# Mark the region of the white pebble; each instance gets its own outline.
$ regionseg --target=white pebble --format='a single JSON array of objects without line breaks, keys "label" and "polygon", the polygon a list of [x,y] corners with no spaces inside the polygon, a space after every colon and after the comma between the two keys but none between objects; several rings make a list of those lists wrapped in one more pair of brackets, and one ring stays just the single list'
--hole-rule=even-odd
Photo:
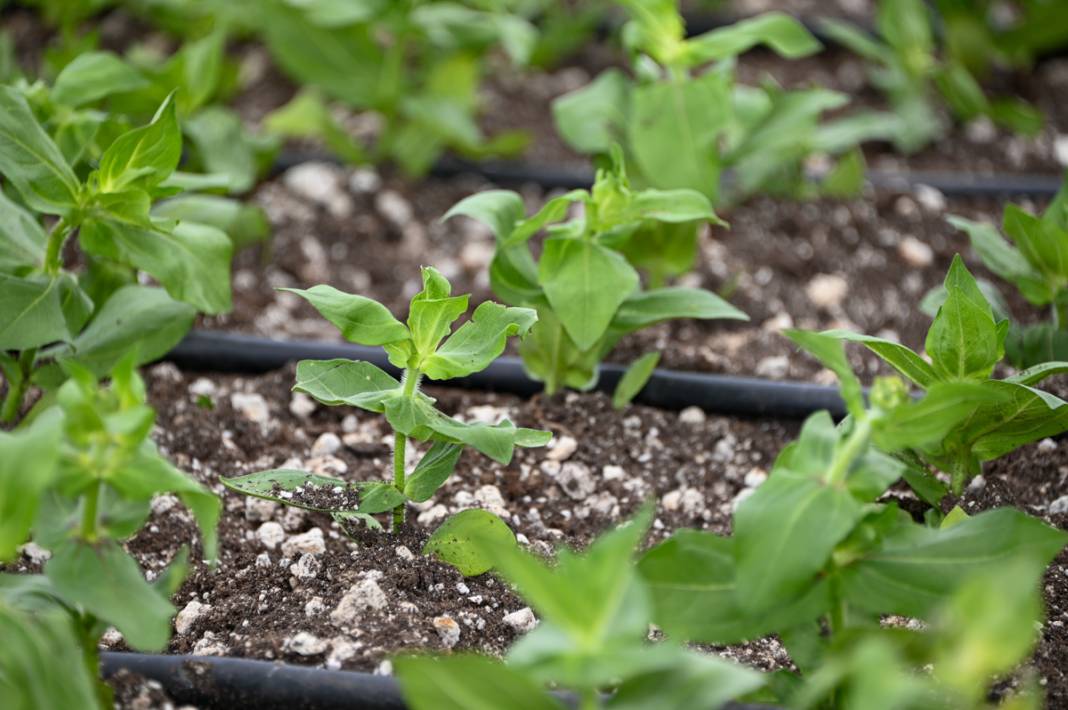
[{"label": "white pebble", "polygon": [[694,406],[689,406],[680,411],[678,418],[681,423],[689,425],[699,425],[705,423],[707,417],[705,413],[700,407]]},{"label": "white pebble", "polygon": [[441,640],[444,647],[450,649],[454,647],[459,640],[461,632],[459,624],[449,615],[443,615],[434,618],[432,623]]},{"label": "white pebble", "polygon": [[832,309],[840,306],[848,292],[848,282],[840,276],[829,274],[817,274],[807,285],[805,291],[810,301],[819,308]]},{"label": "white pebble", "polygon": [[301,392],[297,392],[292,395],[289,407],[290,412],[295,416],[303,419],[308,417],[317,409],[317,403],[309,396]]},{"label": "white pebble", "polygon": [[253,422],[262,424],[267,422],[269,418],[269,409],[265,399],[258,393],[248,393],[236,392],[231,394],[231,406],[246,419]]},{"label": "white pebble", "polygon": [[335,434],[331,432],[326,432],[319,436],[311,447],[311,456],[318,457],[330,456],[334,454],[341,448],[342,444],[341,439]]},{"label": "white pebble", "polygon": [[286,533],[280,524],[276,522],[264,522],[257,530],[256,536],[264,546],[269,550],[273,550],[286,539]]},{"label": "white pebble", "polygon": [[301,631],[288,640],[285,646],[292,652],[302,656],[309,656],[321,654],[326,651],[327,647],[326,641],[306,631]]},{"label": "white pebble", "polygon": [[310,554],[302,554],[296,563],[290,566],[290,572],[299,580],[307,581],[315,578],[321,569],[322,565],[316,557]]},{"label": "white pebble", "polygon": [[317,555],[324,553],[326,548],[322,531],[319,527],[314,527],[304,533],[290,537],[289,539],[282,543],[282,551],[285,556],[290,557],[295,557],[300,554]]},{"label": "white pebble", "polygon": [[192,600],[175,616],[175,629],[178,634],[183,635],[187,633],[195,621],[203,615],[212,609],[211,605],[203,604],[197,600]]},{"label": "white pebble", "polygon": [[1065,495],[1058,498],[1051,503],[1048,510],[1050,514],[1061,514],[1068,513],[1068,495]]},{"label": "white pebble", "polygon": [[369,610],[379,610],[387,607],[388,601],[383,591],[374,579],[365,579],[351,587],[331,613],[330,618],[335,625],[351,625],[358,621],[362,612]]},{"label": "white pebble", "polygon": [[594,492],[596,485],[589,469],[585,464],[576,462],[568,462],[563,465],[557,477],[557,482],[566,494],[573,499],[582,500]]},{"label": "white pebble", "polygon": [[907,236],[898,244],[898,252],[900,257],[909,265],[916,268],[923,268],[931,265],[934,260],[934,253],[931,247],[925,243],[911,236]]},{"label": "white pebble", "polygon": [[538,625],[538,621],[530,607],[525,607],[505,615],[502,620],[507,625],[521,633],[529,632]]},{"label": "white pebble", "polygon": [[575,452],[578,446],[577,442],[573,437],[564,435],[555,440],[548,451],[547,458],[554,461],[562,462],[570,458]]}]

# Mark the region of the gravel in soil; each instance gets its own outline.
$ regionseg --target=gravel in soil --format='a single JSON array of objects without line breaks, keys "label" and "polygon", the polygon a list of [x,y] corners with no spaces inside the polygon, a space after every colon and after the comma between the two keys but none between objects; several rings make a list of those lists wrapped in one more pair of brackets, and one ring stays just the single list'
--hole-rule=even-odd
[{"label": "gravel in soil", "polygon": [[[922,348],[929,320],[918,311],[922,297],[942,280],[954,253],[961,252],[977,275],[991,278],[971,253],[967,237],[945,221],[949,213],[1000,223],[1001,204],[991,200],[950,199],[928,187],[912,193],[877,192],[854,200],[822,200],[806,203],[760,198],[722,212],[732,226],[702,232],[697,269],[678,282],[719,292],[750,316],[750,323],[684,320],[663,324],[626,338],[610,357],[626,363],[650,349],[662,351],[662,367],[767,377],[830,380],[810,358],[793,357],[793,347],[777,333],[784,327],[822,328],[841,327],[897,339],[912,348]],[[298,296],[274,290],[280,286],[306,288],[321,282],[380,300],[403,319],[409,299],[421,289],[417,265],[433,265],[452,281],[456,293],[472,292],[474,304],[491,297],[486,273],[495,247],[488,229],[467,217],[441,222],[440,217],[461,198],[493,186],[474,176],[412,183],[366,169],[350,170],[315,162],[297,167],[261,187],[256,196],[275,228],[272,242],[239,252],[234,261],[234,312],[202,321],[205,327],[250,332],[280,338],[338,339],[338,331]],[[531,185],[521,190],[531,211],[552,195]],[[855,366],[867,373],[880,371],[876,359],[854,351]],[[1025,321],[1035,312],[1019,299],[1009,301]]]},{"label": "gravel in soil", "polygon": [[[419,554],[429,534],[450,512],[480,506],[504,517],[529,549],[547,556],[558,545],[580,548],[651,499],[658,501],[649,545],[686,526],[728,534],[733,506],[763,482],[775,455],[797,432],[798,422],[728,418],[690,409],[675,413],[635,405],[617,413],[604,396],[569,394],[525,400],[505,395],[429,389],[446,412],[471,420],[495,421],[506,415],[519,425],[551,429],[556,437],[548,448],[521,450],[507,467],[466,451],[454,476],[433,499],[408,509],[409,523],[399,534],[355,530],[352,540],[327,516],[240,496],[220,486],[220,478],[276,467],[297,467],[353,482],[386,478],[390,463],[389,432],[380,417],[360,411],[314,405],[290,391],[293,368],[254,378],[186,374],[165,363],[146,371],[150,400],[159,412],[154,438],[171,460],[224,497],[220,562],[214,571],[198,563],[174,599],[178,611],[170,652],[238,656],[388,673],[391,655],[418,650],[474,650],[499,655],[535,621],[520,598],[490,574],[466,579],[449,566]],[[993,464],[959,501],[969,513],[1010,504],[1068,530],[1068,448],[1064,441],[1046,440]],[[1048,570],[1045,586],[1048,615],[1034,660],[1053,708],[1068,702],[1068,554],[1062,554]],[[195,523],[175,498],[157,497],[148,526],[127,545],[152,578],[185,543],[197,548]],[[763,669],[788,667],[790,661],[780,642],[771,638],[716,651]],[[105,648],[123,649],[121,638],[113,631],[106,636]],[[39,564],[27,557],[12,567],[33,572]],[[907,490],[893,492],[907,507],[913,499]],[[1068,394],[1068,383],[1058,383],[1057,394]]]}]

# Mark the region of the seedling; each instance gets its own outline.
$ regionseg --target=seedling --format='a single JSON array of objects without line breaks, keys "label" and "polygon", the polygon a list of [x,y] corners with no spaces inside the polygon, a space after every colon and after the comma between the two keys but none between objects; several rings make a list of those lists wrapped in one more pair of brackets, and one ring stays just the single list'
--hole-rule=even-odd
[{"label": "seedling", "polygon": [[[860,384],[848,366],[842,344],[829,335],[791,331],[786,333],[838,375],[850,416],[837,428],[826,411],[808,417],[797,440],[779,453],[766,482],[740,504],[734,516],[732,537],[684,529],[648,552],[638,565],[654,597],[654,620],[671,639],[727,645],[776,633],[786,646],[799,673],[786,673],[759,699],[801,708],[835,700],[836,691],[876,672],[898,679],[876,692],[927,693],[924,697],[945,698],[945,707],[979,707],[992,674],[1010,671],[1033,644],[1037,588],[1044,568],[1068,541],[1067,534],[1013,509],[997,509],[969,517],[958,509],[936,528],[917,523],[894,502],[876,503],[904,474],[907,464],[883,452],[900,452],[942,441],[950,432],[968,424],[977,399],[1004,402],[1006,397],[974,381],[931,382],[924,399],[910,402],[904,384],[896,378],[877,379],[866,407]],[[949,616],[953,624],[907,643],[891,631],[878,629],[880,617],[896,614],[940,624]],[[1019,607],[1000,602],[1001,584],[982,594],[992,575],[1003,580]],[[867,693],[857,687],[838,698],[843,707],[861,707],[846,701],[850,692]],[[979,609],[1004,609],[1004,614],[968,616]],[[933,674],[917,673],[916,668],[937,660]],[[1001,647],[1000,632],[1014,626]],[[963,652],[975,665],[957,662]]]},{"label": "seedling", "polygon": [[[1068,360],[1068,186],[1064,186],[1042,216],[1038,217],[1015,205],[1009,204],[1004,209],[1002,228],[1008,240],[992,225],[955,216],[949,218],[950,223],[967,233],[974,248],[987,268],[1016,287],[1020,294],[1033,305],[1049,308],[1050,317],[1048,321],[1026,326],[1014,323],[1010,326],[1005,345],[1007,358],[1017,368],[1031,367],[1052,360]],[[945,294],[931,294],[940,301]]]},{"label": "seedling", "polygon": [[[307,290],[286,289],[306,299],[352,343],[383,347],[393,365],[404,370],[400,382],[369,362],[342,359],[298,362],[295,389],[329,406],[348,405],[384,415],[394,431],[392,482],[366,482],[349,486],[336,479],[293,470],[271,470],[223,480],[234,491],[303,508],[330,512],[342,522],[358,518],[371,522],[371,515],[392,510],[394,531],[404,522],[405,503],[427,501],[452,473],[465,444],[500,463],[509,464],[515,447],[543,446],[551,439],[551,433],[516,427],[507,419],[498,424],[464,423],[435,409],[433,399],[419,389],[423,377],[440,382],[484,370],[503,350],[509,336],[525,336],[538,317],[532,309],[506,307],[490,301],[480,304],[469,320],[450,334],[452,324],[468,310],[468,295],[452,296],[450,284],[436,269],[426,267],[422,270],[423,290],[411,300],[407,324],[397,321],[384,306],[370,299],[320,285]],[[405,455],[408,439],[434,442],[411,473],[406,472]],[[486,521],[473,519],[471,525],[481,525]]]},{"label": "seedling", "polygon": [[[913,153],[944,134],[945,127],[938,110],[935,96],[940,96],[957,119],[967,121],[984,116],[1012,130],[1029,135],[1039,132],[1043,121],[1041,114],[1027,103],[1016,99],[989,100],[962,58],[951,53],[941,59],[936,45],[932,14],[923,0],[880,0],[877,16],[878,39],[844,21],[827,19],[820,24],[831,38],[870,62],[872,83],[888,96],[895,119],[888,124],[897,149]],[[867,114],[875,121],[879,114]]]},{"label": "seedling", "polygon": [[[607,70],[588,86],[557,99],[552,107],[558,130],[571,147],[584,154],[606,157],[615,143],[622,144],[638,185],[664,189],[690,188],[717,202],[739,199],[761,190],[803,196],[819,191],[813,183],[804,181],[803,162],[818,153],[836,156],[848,153],[863,139],[884,135],[883,118],[863,116],[820,126],[821,114],[846,104],[846,95],[824,89],[784,90],[768,80],[759,88],[735,84],[735,57],[760,44],[788,59],[799,58],[820,50],[820,44],[794,19],[782,13],[769,13],[691,38],[685,38],[685,25],[674,0],[620,0],[631,16],[623,31],[624,43],[634,58],[634,79],[615,69]],[[827,180],[831,192],[854,192],[861,187],[863,160],[854,151]],[[727,167],[735,172],[729,191],[720,181]],[[712,68],[698,72],[712,61]]]},{"label": "seedling", "polygon": [[175,494],[192,513],[200,529],[203,557],[210,562],[216,558],[216,526],[221,510],[220,500],[161,456],[148,436],[156,414],[145,402],[144,386],[135,369],[136,355],[130,353],[115,366],[109,387],[99,387],[92,372],[76,364],[68,364],[70,379],[57,391],[56,404],[13,433],[0,433],[0,562],[12,561],[20,545],[29,540],[52,553],[40,575],[0,574],[0,627],[5,631],[0,658],[0,684],[6,701],[16,707],[112,707],[109,688],[98,682],[97,642],[110,625],[117,628],[131,647],[145,651],[163,651],[169,639],[175,609],[169,601],[186,575],[189,549],[183,548],[150,584],[134,559],[123,548],[123,542],[138,533],[150,515],[152,499],[159,494]]},{"label": "seedling", "polygon": [[[708,290],[678,287],[641,288],[637,267],[655,275],[654,281],[690,268],[696,255],[697,225],[707,222],[720,223],[706,197],[690,189],[632,191],[618,151],[612,168],[599,170],[592,191],[576,190],[549,201],[538,213],[526,218],[522,199],[514,192],[494,190],[473,195],[454,206],[445,216],[466,215],[487,224],[496,237],[496,251],[490,267],[490,282],[495,294],[506,303],[537,309],[539,319],[520,349],[526,369],[552,393],[563,387],[590,389],[597,381],[597,366],[624,335],[672,318],[730,319],[747,320],[747,316]],[[528,241],[544,228],[547,234],[540,257],[536,262]],[[582,204],[583,216],[564,222],[571,204]]]},{"label": "seedling", "polygon": [[[583,553],[559,550],[555,567],[514,546],[488,548],[498,572],[517,589],[539,617],[539,624],[513,646],[504,662],[472,655],[408,657],[394,660],[406,701],[415,710],[457,710],[475,707],[519,707],[541,710],[561,710],[568,706],[545,690],[550,685],[577,694],[582,709],[655,707],[659,709],[718,708],[728,700],[752,692],[763,684],[760,674],[717,657],[690,649],[671,641],[652,645],[647,640],[652,609],[650,591],[632,564],[633,552],[647,532],[652,512],[646,508],[635,519],[600,537]],[[610,700],[602,691],[614,690]]]},{"label": "seedling", "polygon": [[[226,234],[214,226],[158,217],[150,212],[154,200],[182,191],[171,182],[181,155],[182,143],[173,96],[164,100],[150,124],[120,134],[104,151],[96,168],[80,179],[54,141],[43,131],[21,92],[0,85],[0,167],[8,192],[0,195],[0,214],[5,227],[0,232],[0,290],[4,295],[0,333],[0,365],[9,384],[0,419],[11,422],[18,414],[31,382],[52,390],[65,379],[64,364],[78,363],[100,377],[135,345],[144,363],[167,352],[186,333],[198,311],[213,314],[229,310],[231,303],[229,276],[232,245]],[[75,235],[82,252],[78,274],[64,269],[65,244]],[[153,277],[163,288],[141,286],[136,279],[140,271]],[[47,233],[41,224],[51,219]]]},{"label": "seedling", "polygon": [[[359,162],[393,160],[411,175],[423,175],[444,150],[450,149],[471,158],[516,153],[526,147],[527,137],[519,132],[505,132],[486,140],[477,124],[478,91],[488,52],[499,45],[517,65],[526,62],[534,48],[538,33],[529,22],[509,10],[480,3],[469,6],[455,2],[329,3],[300,3],[271,0],[258,5],[254,22],[279,66],[303,86],[316,91],[297,96],[301,111],[292,106],[282,108],[286,119],[268,119],[275,129],[288,135],[321,136],[331,148],[344,147],[343,156]],[[342,139],[328,114],[321,93],[358,110],[372,111],[381,123],[373,148],[368,152],[352,141]]]},{"label": "seedling", "polygon": [[1026,444],[1064,432],[1068,427],[1068,403],[1053,395],[1033,387],[1047,377],[1068,371],[1068,362],[1045,362],[1001,380],[992,378],[993,369],[1004,357],[1008,320],[996,320],[990,305],[958,255],[954,259],[944,283],[945,299],[933,321],[926,338],[926,359],[897,343],[880,338],[838,330],[826,332],[829,336],[862,344],[919,387],[928,390],[941,383],[969,382],[985,395],[976,398],[968,418],[941,438],[911,449],[913,463],[905,477],[920,496],[935,505],[947,491],[928,470],[930,464],[950,474],[952,493],[959,495],[968,481],[981,472],[982,462],[998,458]]}]

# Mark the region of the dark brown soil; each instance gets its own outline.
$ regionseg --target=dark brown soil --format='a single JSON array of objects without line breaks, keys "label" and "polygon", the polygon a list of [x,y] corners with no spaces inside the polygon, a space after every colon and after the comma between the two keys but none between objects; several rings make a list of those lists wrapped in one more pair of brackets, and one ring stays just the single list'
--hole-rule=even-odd
[{"label": "dark brown soil", "polygon": [[108,678],[106,682],[113,689],[115,706],[124,710],[173,710],[177,706],[169,697],[158,682],[127,670],[123,669]]}]

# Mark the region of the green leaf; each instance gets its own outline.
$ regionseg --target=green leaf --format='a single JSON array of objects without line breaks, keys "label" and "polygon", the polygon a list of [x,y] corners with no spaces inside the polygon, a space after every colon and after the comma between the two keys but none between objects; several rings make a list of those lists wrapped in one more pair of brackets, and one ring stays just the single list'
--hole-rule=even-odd
[{"label": "green leaf", "polygon": [[511,236],[517,224],[523,220],[525,215],[525,208],[521,197],[515,192],[503,190],[486,190],[470,196],[457,203],[440,219],[444,222],[457,215],[463,215],[481,222],[490,228],[498,242],[506,240]]},{"label": "green leaf", "polygon": [[633,332],[666,320],[680,318],[748,320],[748,316],[712,292],[702,289],[683,287],[665,287],[645,291],[633,294],[620,305],[611,324],[611,329],[626,332]]},{"label": "green leaf", "polygon": [[197,313],[191,305],[174,300],[162,289],[129,284],[121,288],[109,297],[86,328],[67,345],[48,351],[47,355],[61,362],[75,362],[87,368],[98,377],[106,375],[127,352],[137,349],[139,365],[154,361],[168,352],[181,340],[191,327]]},{"label": "green leaf", "polygon": [[382,345],[409,339],[410,335],[407,327],[393,317],[387,308],[371,299],[356,295],[348,294],[326,285],[318,285],[306,290],[296,289],[279,289],[294,293],[308,301],[324,317],[338,328],[345,339],[363,345]]},{"label": "green leaf", "polygon": [[81,227],[79,237],[82,247],[91,254],[131,265],[146,272],[158,280],[173,298],[191,304],[203,313],[218,314],[231,309],[230,269],[232,246],[228,237],[216,228],[191,222],[180,222],[170,230],[166,224],[159,223],[148,226],[130,221],[124,216],[113,214],[87,220]]},{"label": "green leaf", "polygon": [[643,710],[652,707],[662,710],[688,710],[699,707],[711,709],[720,708],[730,701],[745,695],[764,685],[764,678],[759,672],[712,655],[663,644],[655,653],[671,657],[671,663],[663,671],[651,666],[632,678],[624,680],[607,705],[610,710]]},{"label": "green leaf", "polygon": [[1035,270],[1040,272],[1049,279],[1062,283],[1068,278],[1068,233],[1053,222],[1041,219],[1012,204],[1005,205],[1003,217],[1003,228]]},{"label": "green leaf", "polygon": [[10,273],[30,267],[40,267],[43,263],[47,237],[34,215],[11,200],[0,190],[0,273]]},{"label": "green leaf", "polygon": [[401,384],[381,369],[367,362],[341,359],[325,360],[305,360],[298,363],[294,390],[304,392],[326,405],[335,406],[343,404],[381,413],[385,411],[385,401],[401,395]]},{"label": "green leaf", "polygon": [[10,433],[0,431],[0,562],[10,562],[15,556],[17,547],[26,542],[41,498],[57,476],[62,431],[62,416],[57,411],[52,410],[33,420],[29,426]]},{"label": "green leaf", "polygon": [[1001,359],[1003,342],[998,336],[998,326],[994,321],[991,308],[958,254],[954,259],[945,280],[947,296],[928,332],[925,347],[936,373],[942,378],[987,378],[997,361]]},{"label": "green leaf", "polygon": [[728,26],[705,33],[686,42],[686,57],[689,67],[734,57],[759,44],[764,44],[782,57],[794,59],[818,52],[823,47],[796,18],[781,12],[767,12],[753,18],[739,21]]},{"label": "green leaf", "polygon": [[820,616],[830,604],[826,584],[818,585],[801,597],[789,600],[766,612],[751,614],[740,604],[735,581],[734,540],[701,531],[684,529],[676,532],[667,540],[645,553],[638,565],[641,576],[652,592],[655,611],[653,619],[670,636],[679,640],[714,643],[735,643],[764,636],[779,630],[791,628]]},{"label": "green leaf", "polygon": [[563,710],[564,706],[523,674],[487,657],[461,654],[441,657],[402,657],[393,661],[406,703],[414,710],[496,710],[503,708],[518,710]]},{"label": "green leaf", "polygon": [[229,180],[229,191],[242,194],[254,186],[257,178],[269,157],[274,151],[274,140],[259,138],[250,135],[238,115],[230,109],[219,106],[212,106],[202,110],[184,122],[183,128],[196,149],[196,153],[206,172],[227,176]]},{"label": "green leaf", "polygon": [[927,388],[938,380],[938,376],[930,364],[920,356],[901,344],[885,339],[851,332],[844,330],[838,329],[823,331],[822,335],[828,336],[846,341],[861,343],[903,375],[923,388]]},{"label": "green leaf", "polygon": [[971,443],[972,452],[981,460],[993,460],[1023,445],[1046,437],[1059,435],[1068,429],[1068,403],[1048,393],[1016,383],[1003,381],[987,381],[984,386],[1002,396],[984,401],[976,413],[953,434],[961,440]]},{"label": "green leaf", "polygon": [[212,226],[226,233],[236,250],[253,243],[265,240],[270,235],[270,227],[263,209],[255,205],[242,203],[238,200],[212,195],[195,195],[191,194],[177,197],[166,201],[153,208],[153,216],[181,221],[186,220]]},{"label": "green leaf", "polygon": [[329,512],[340,510],[351,510],[351,507],[328,504],[323,505],[308,503],[301,497],[293,497],[293,491],[304,491],[310,488],[333,491],[340,488],[337,494],[339,500],[346,500],[352,486],[343,480],[292,469],[273,469],[229,478],[220,476],[220,482],[228,488],[240,494],[277,502],[289,506],[310,510]]},{"label": "green leaf", "polygon": [[615,143],[620,142],[625,133],[627,122],[630,85],[625,75],[616,68],[608,68],[586,86],[558,97],[552,103],[552,112],[557,130],[566,143],[577,152],[590,155],[607,154]]},{"label": "green leaf", "polygon": [[453,472],[463,449],[462,445],[443,442],[436,442],[424,455],[405,481],[404,494],[409,499],[416,502],[424,502],[430,498]]},{"label": "green leaf", "polygon": [[814,356],[838,377],[842,396],[851,415],[858,417],[862,415],[864,408],[862,388],[846,358],[844,349],[837,335],[811,332],[794,329],[787,329],[782,333]]},{"label": "green leaf", "polygon": [[41,128],[22,94],[17,89],[7,86],[0,86],[0,174],[14,186],[31,209],[48,214],[64,215],[78,205],[81,188],[80,182],[56,145]]},{"label": "green leaf", "polygon": [[420,362],[432,356],[441,341],[449,332],[453,322],[467,311],[469,295],[451,297],[451,284],[433,267],[421,267],[424,288],[412,299],[407,323],[415,352],[421,357]]},{"label": "green leaf", "polygon": [[104,192],[118,192],[133,187],[148,189],[155,187],[174,172],[181,158],[182,142],[173,94],[161,104],[150,124],[129,131],[120,136],[109,146],[100,159],[100,189]]},{"label": "green leaf", "polygon": [[615,409],[624,409],[642,389],[648,381],[660,360],[660,352],[652,351],[635,360],[627,369],[617,385],[611,401]]},{"label": "green leaf", "polygon": [[1049,377],[1062,374],[1068,373],[1068,362],[1058,361],[1053,361],[1039,364],[1026,369],[1011,376],[1007,377],[1004,381],[1030,386],[1036,384]]},{"label": "green leaf", "polygon": [[963,425],[968,426],[984,408],[1005,404],[1008,397],[996,387],[991,387],[990,383],[960,382],[939,382],[932,385],[922,400],[908,403],[897,407],[876,421],[874,429],[874,439],[880,448],[889,452],[913,448],[918,449],[939,443]]},{"label": "green leaf", "polygon": [[135,91],[148,85],[147,81],[138,71],[111,52],[98,51],[81,54],[65,67],[56,78],[50,98],[58,104],[75,107],[94,102],[112,94]]},{"label": "green leaf", "polygon": [[[405,496],[392,484],[385,482],[371,482],[360,485],[361,499],[356,513],[360,515],[370,515],[389,511],[405,503]],[[333,511],[342,513],[348,511]]]},{"label": "green leaf", "polygon": [[292,138],[318,139],[343,160],[351,164],[362,164],[369,161],[365,150],[334,117],[318,91],[311,89],[303,89],[285,105],[267,114],[262,123],[266,131],[271,135]]},{"label": "green leaf", "polygon": [[515,535],[505,522],[495,515],[483,509],[468,509],[451,516],[431,535],[423,549],[423,554],[432,555],[453,566],[465,576],[475,576],[485,573],[494,567],[494,557],[487,552],[487,548],[496,549],[517,545]]},{"label": "green leaf", "polygon": [[528,308],[505,307],[492,302],[484,302],[476,308],[471,319],[445,340],[433,355],[423,360],[420,369],[430,379],[443,380],[466,376],[483,370],[502,353],[509,335],[523,337],[537,320],[537,312]]},{"label": "green leaf", "polygon": [[22,350],[45,345],[58,341],[70,341],[73,336],[64,311],[65,285],[71,285],[65,277],[50,278],[44,277],[18,278],[0,272],[0,310],[4,315],[4,322],[0,327],[0,350]]},{"label": "green leaf", "polygon": [[58,594],[69,604],[83,608],[107,624],[115,625],[132,648],[144,651],[163,651],[170,637],[170,621],[176,610],[146,582],[139,566],[116,541],[106,540],[91,544],[79,539],[69,539],[54,549],[52,558],[45,565],[45,574],[55,587]]},{"label": "green leaf", "polygon": [[97,679],[89,673],[83,655],[80,634],[70,613],[56,603],[44,609],[18,609],[2,600],[0,604],[0,636],[5,640],[0,646],[0,692],[9,710],[36,710],[40,708],[80,708],[105,710],[97,691]]},{"label": "green leaf", "polygon": [[894,613],[924,618],[970,575],[985,570],[1000,570],[1007,563],[1022,556],[1047,564],[1065,544],[1068,535],[1014,509],[999,509],[979,514],[946,529],[936,529],[908,523],[889,535],[874,549],[841,571],[841,583],[844,594],[851,603],[879,614]]},{"label": "green leaf", "polygon": [[954,215],[947,218],[951,225],[965,232],[969,237],[972,246],[979,255],[986,267],[1004,279],[1014,284],[1028,300],[1037,305],[1044,305],[1052,299],[1053,294],[1039,270],[1030,264],[1023,254],[1006,241],[992,224],[968,220]]},{"label": "green leaf", "polygon": [[568,334],[580,349],[589,350],[603,336],[620,306],[639,286],[639,276],[621,255],[589,241],[560,237],[552,237],[546,240],[539,266],[539,278],[548,300]]}]

